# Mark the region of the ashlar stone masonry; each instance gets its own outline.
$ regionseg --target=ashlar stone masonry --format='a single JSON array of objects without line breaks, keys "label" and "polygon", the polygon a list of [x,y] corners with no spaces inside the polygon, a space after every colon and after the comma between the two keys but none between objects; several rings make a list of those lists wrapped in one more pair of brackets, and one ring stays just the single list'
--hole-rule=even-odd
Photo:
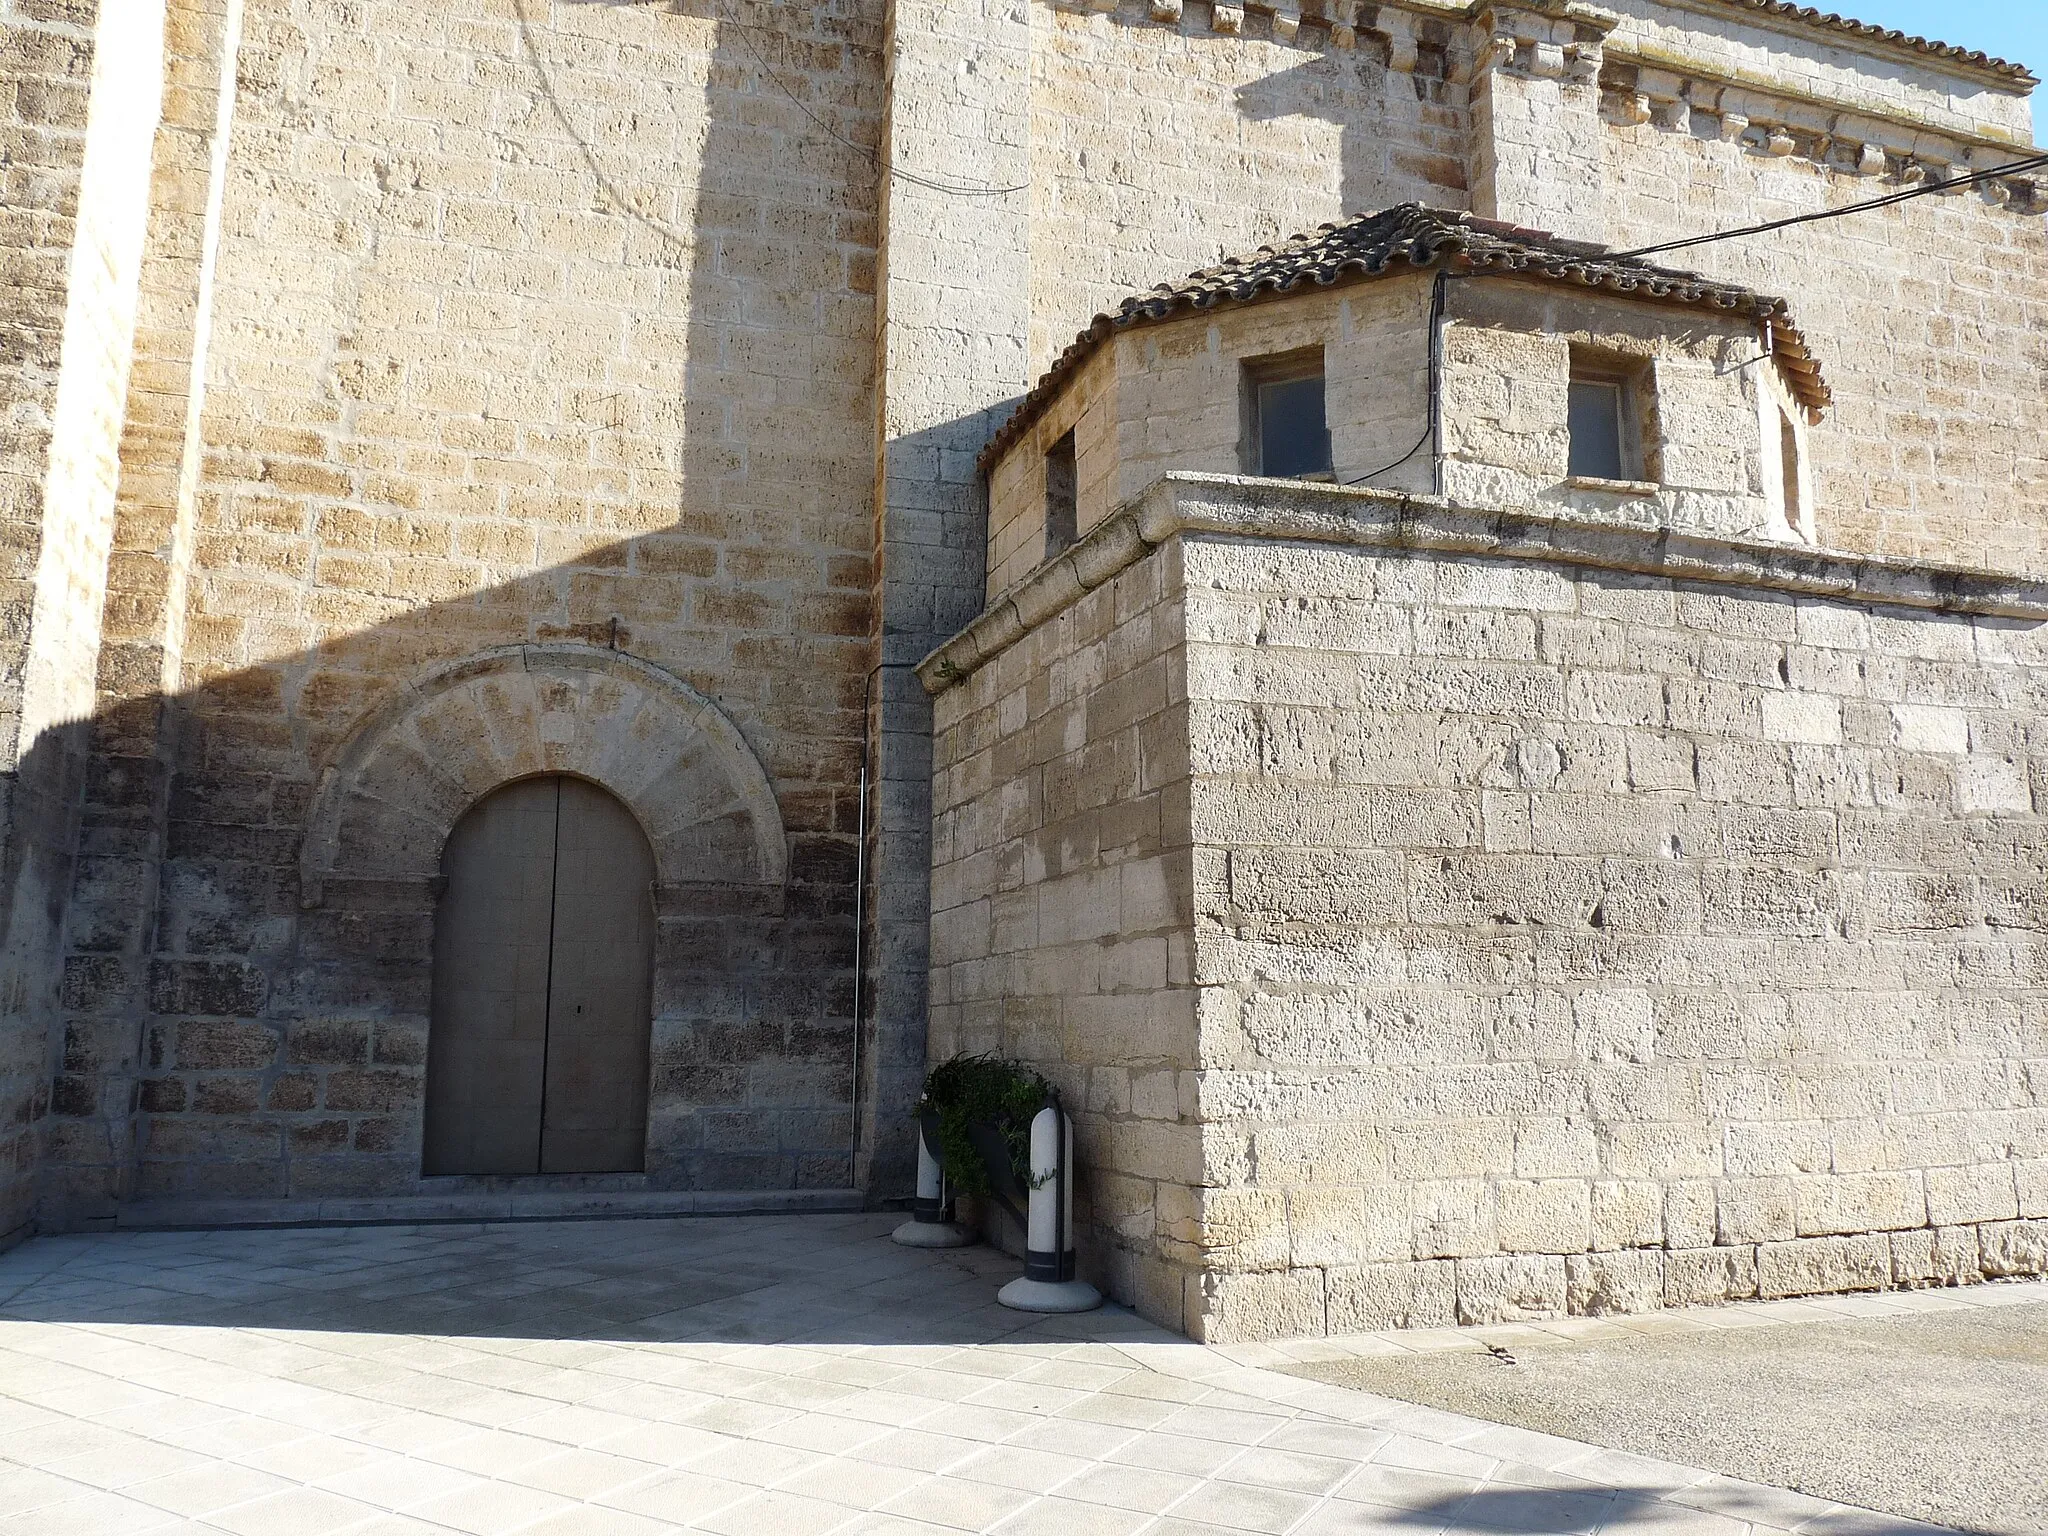
[{"label": "ashlar stone masonry", "polygon": [[2048,588],[1703,538],[1686,539],[1383,493],[1172,475],[1041,573],[924,669],[937,694],[934,1046],[1018,1055],[1054,1079],[1076,1114],[1089,1200],[1087,1255],[1108,1290],[1194,1337],[1233,1339],[1628,1311],[1733,1298],[1960,1282],[2048,1268],[2048,776],[2039,729],[2048,700]]},{"label": "ashlar stone masonry", "polygon": [[[1045,1064],[1084,1110],[1090,1263],[1160,1318],[1217,1335],[1709,1293],[1686,1265],[1729,1264],[1724,1292],[1962,1276],[2030,1263],[2039,1203],[2039,879],[2032,586],[2048,573],[2048,215],[2023,65],[1762,0],[122,0],[0,0],[0,1244],[66,1227],[453,1214],[536,1187],[521,1175],[424,1167],[429,1080],[480,978],[524,1000],[484,1033],[540,1073],[586,1071],[548,941],[487,967],[455,942],[477,868],[539,912],[557,893],[519,884],[593,852],[523,831],[468,860],[479,811],[568,778],[632,849],[607,900],[649,944],[600,1013],[646,1015],[645,1124],[592,1130],[622,1166],[547,1183],[561,1201],[858,1204],[908,1191],[914,1102],[930,1052],[996,1044]],[[1098,334],[1123,297],[1318,230],[1405,208],[1454,253]],[[1215,487],[1246,470],[1241,364],[1321,347],[1336,488]],[[1689,252],[1698,273],[1580,282],[1616,250],[1921,188],[1896,208]],[[1630,404],[1621,476],[1573,469],[1572,388],[1590,367]],[[1047,452],[1073,430],[1073,524],[1048,527]],[[1403,505],[1399,549],[1354,537]]]}]

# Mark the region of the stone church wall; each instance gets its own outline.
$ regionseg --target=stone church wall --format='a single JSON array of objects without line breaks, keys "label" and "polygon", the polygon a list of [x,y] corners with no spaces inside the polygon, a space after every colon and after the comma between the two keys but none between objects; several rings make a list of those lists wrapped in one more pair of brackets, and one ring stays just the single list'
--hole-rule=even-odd
[{"label": "stone church wall", "polygon": [[1033,4],[1031,312],[1030,354],[1034,374],[1049,364],[1091,317],[1134,292],[1330,220],[1413,200],[1461,210],[1467,206],[1469,28],[1452,21],[1384,5],[1348,47],[1333,47],[1326,27],[1276,33],[1272,17],[1245,18],[1234,32],[1212,27],[1209,6],[1128,3],[1111,8]]},{"label": "stone church wall", "polygon": [[[806,108],[856,145],[875,142],[881,101],[878,3],[745,6],[746,37],[715,8],[431,3],[338,8],[318,0],[250,0],[222,222],[183,667],[164,748],[175,762],[159,908],[146,955],[102,949],[90,911],[74,916],[66,1010],[95,1031],[92,1071],[52,1130],[52,1180],[83,1213],[121,1197],[373,1195],[411,1187],[418,1139],[429,910],[411,896],[385,911],[310,899],[298,863],[317,792],[369,717],[435,669],[510,644],[613,648],[682,680],[733,722],[773,784],[788,839],[786,904],[732,943],[724,910],[663,932],[680,946],[654,1080],[685,1115],[660,1181],[685,1187],[844,1187],[851,1182],[853,882],[871,566],[874,166],[814,126]],[[115,1120],[133,1103],[137,1170],[123,1175]],[[804,104],[768,84],[749,38]]]},{"label": "stone church wall", "polygon": [[[1899,208],[1681,253],[1665,259],[1785,297],[1817,351],[1836,399],[1824,429],[1812,434],[1819,530],[1827,546],[1902,557],[1948,560],[2036,574],[2048,572],[2048,527],[2036,512],[2048,502],[2048,287],[2048,253],[2040,207],[2015,207],[2002,187],[1920,199]],[[1728,224],[1739,211],[1778,218],[1886,194],[1897,182],[1849,174],[1814,159],[1812,132],[1782,138],[1779,151],[1718,136],[1718,120],[1688,114],[1685,123],[1610,124],[1607,136],[1608,239],[1624,249]],[[2024,150],[1983,148],[1974,157],[1991,165],[2018,158]]]},{"label": "stone church wall", "polygon": [[[1351,1331],[1967,1280],[2048,1269],[2048,754],[2048,594],[1751,547],[1417,507],[1412,532],[1395,498],[1186,478],[1167,482],[936,658],[945,857],[935,878],[935,1008],[949,1044],[1004,1048],[1042,1065],[1077,1103],[1093,1223],[1084,1252],[1112,1289],[1161,1320],[1211,1339]],[[1139,842],[1099,833],[1156,783],[1173,817]],[[1177,883],[1139,925],[1105,897],[1157,869]]]},{"label": "stone church wall", "polygon": [[1087,1265],[1124,1300],[1141,1294],[1147,1315],[1179,1320],[1182,1276],[1164,1257],[1173,1223],[1190,1219],[1199,1189],[1227,1173],[1205,1169],[1205,1137],[1186,1096],[1202,1066],[1196,1039],[1182,586],[1176,549],[1149,554],[1044,621],[935,702],[932,1057],[991,1051],[1030,1063],[1056,1084],[1077,1125]]},{"label": "stone church wall", "polygon": [[84,721],[92,712],[106,561],[113,522],[124,399],[130,374],[152,143],[163,86],[162,0],[139,0],[124,8],[85,5],[0,7],[0,153],[7,211],[0,247],[6,273],[7,329],[0,359],[0,658],[0,993],[0,1247],[24,1230],[34,1208],[43,1116],[50,1102],[58,973],[54,961],[72,875],[81,788],[87,775]]},{"label": "stone church wall", "polygon": [[[2023,90],[1729,15],[1630,0],[1606,50],[1573,40],[1565,93],[1534,70],[1542,47],[1435,3],[925,0],[682,0],[664,6],[541,0],[141,0],[121,11],[118,140],[88,173],[85,79],[97,60],[93,0],[0,3],[16,347],[0,360],[6,628],[9,956],[0,1065],[0,1235],[28,1216],[39,1157],[48,1223],[108,1217],[122,1202],[181,1197],[338,1198],[411,1189],[431,896],[412,867],[306,880],[307,835],[373,721],[477,657],[616,654],[704,700],[767,778],[787,847],[780,900],[674,879],[659,1061],[678,1185],[901,1187],[924,1038],[928,714],[910,667],[974,612],[986,570],[974,457],[1006,406],[1092,313],[1129,291],[1325,219],[1406,199],[1604,219],[1621,242],[1856,192],[2025,141]],[[2038,207],[2011,191],[1917,206],[1850,254],[1804,235],[1776,247],[1812,276],[1792,292],[1844,397],[1844,443],[1825,467],[1823,538],[2036,570],[2042,546],[2023,509],[2040,499]],[[1841,120],[1750,115],[1747,138],[1705,135],[1711,91],[1672,72],[1690,58],[1701,81],[1775,70]],[[853,918],[863,747],[869,764],[867,1037],[854,1038]],[[435,797],[488,764],[529,763],[497,741],[433,760]],[[1898,355],[1861,341],[1878,300]],[[1017,523],[999,586],[1031,564]]]}]

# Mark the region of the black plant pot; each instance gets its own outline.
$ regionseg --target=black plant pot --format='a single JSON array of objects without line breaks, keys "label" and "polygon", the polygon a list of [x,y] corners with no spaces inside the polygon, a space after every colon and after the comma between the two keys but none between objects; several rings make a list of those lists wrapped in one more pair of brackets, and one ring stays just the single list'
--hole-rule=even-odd
[{"label": "black plant pot", "polygon": [[1028,1190],[1016,1175],[1003,1126],[998,1121],[969,1122],[966,1133],[982,1162],[991,1197],[1021,1225],[1025,1219],[1021,1202],[1027,1198]]}]

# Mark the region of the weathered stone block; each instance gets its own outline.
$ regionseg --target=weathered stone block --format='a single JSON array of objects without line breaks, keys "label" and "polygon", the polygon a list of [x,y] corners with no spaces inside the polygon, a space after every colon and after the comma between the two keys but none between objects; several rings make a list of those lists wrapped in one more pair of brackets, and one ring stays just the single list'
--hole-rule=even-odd
[{"label": "weathered stone block", "polygon": [[1567,1256],[1567,1310],[1575,1315],[1596,1316],[1646,1312],[1662,1307],[1665,1291],[1664,1254],[1653,1250]]},{"label": "weathered stone block", "polygon": [[2022,1277],[2048,1273],[2048,1221],[2023,1221],[1988,1224],[1978,1227],[1983,1273],[1992,1278]]},{"label": "weathered stone block", "polygon": [[193,1080],[192,1109],[203,1114],[250,1114],[257,1110],[262,1098],[262,1079],[252,1076],[205,1076]]},{"label": "weathered stone block", "polygon": [[1560,1315],[1566,1308],[1566,1265],[1563,1256],[1502,1255],[1459,1259],[1456,1264],[1458,1322],[1464,1325],[1481,1325]]},{"label": "weathered stone block", "polygon": [[1419,1261],[1330,1268],[1327,1272],[1327,1329],[1333,1335],[1416,1327],[1447,1327],[1458,1322],[1456,1268],[1454,1261]]},{"label": "weathered stone block", "polygon": [[1664,1189],[1663,1212],[1665,1242],[1671,1249],[1699,1249],[1711,1246],[1715,1239],[1717,1219],[1717,1194],[1714,1185],[1703,1181],[1680,1181],[1666,1184]]},{"label": "weathered stone block", "polygon": [[1886,1237],[1874,1234],[1865,1236],[1821,1237],[1762,1244],[1757,1249],[1758,1294],[1768,1299],[1849,1291],[1884,1289],[1890,1282],[1890,1260]]},{"label": "weathered stone block", "polygon": [[424,1090],[423,1078],[414,1073],[398,1071],[336,1071],[328,1074],[324,1086],[324,1105],[329,1110],[356,1111],[383,1111],[414,1106],[420,1103]]},{"label": "weathered stone block", "polygon": [[1796,1235],[1795,1198],[1791,1181],[1784,1179],[1730,1179],[1716,1185],[1717,1209],[1716,1239],[1721,1245],[1748,1244],[1788,1239]]},{"label": "weathered stone block", "polygon": [[1589,1184],[1581,1180],[1507,1181],[1494,1186],[1494,1229],[1501,1248],[1514,1253],[1581,1253],[1590,1246]]},{"label": "weathered stone block", "polygon": [[2021,1161],[2014,1164],[2020,1217],[2025,1218],[2048,1218],[2048,1157]]},{"label": "weathered stone block", "polygon": [[1672,1249],[1664,1254],[1665,1304],[1676,1307],[1716,1303],[1753,1297],[1758,1293],[1757,1251],[1749,1246]]},{"label": "weathered stone block", "polygon": [[1595,1126],[1592,1120],[1546,1117],[1525,1119],[1515,1125],[1513,1172],[1524,1179],[1587,1178],[1600,1171],[1600,1155]]},{"label": "weathered stone block", "polygon": [[1969,1227],[1944,1227],[1892,1233],[1890,1240],[1893,1284],[1904,1286],[1956,1285],[1973,1283],[1983,1278],[1982,1257],[1977,1230]]},{"label": "weathered stone block", "polygon": [[1845,1174],[1801,1177],[1792,1180],[1797,1228],[1801,1235],[1849,1234],[1921,1227],[1928,1223],[1928,1201],[1920,1174],[1915,1173]]},{"label": "weathered stone block", "polygon": [[251,1015],[261,1011],[269,991],[268,977],[260,966],[240,961],[158,961],[152,962],[150,972],[150,1000],[153,1011],[166,1014]]},{"label": "weathered stone block", "polygon": [[194,1071],[268,1067],[276,1061],[280,1042],[277,1031],[260,1024],[198,1021],[178,1024],[175,1035],[175,1063],[181,1070]]},{"label": "weathered stone block", "polygon": [[314,1021],[295,1022],[288,1029],[288,1059],[297,1065],[358,1065],[368,1060],[371,1029],[368,1024],[349,1021]]},{"label": "weathered stone block", "polygon": [[1405,1258],[1411,1247],[1406,1203],[1397,1192],[1383,1186],[1369,1189],[1313,1187],[1291,1191],[1287,1198],[1291,1264],[1297,1267],[1316,1267]]},{"label": "weathered stone block", "polygon": [[2014,1163],[2003,1161],[1960,1168],[1931,1168],[1925,1174],[1928,1219],[1939,1225],[2011,1221],[2021,1216]]},{"label": "weathered stone block", "polygon": [[1664,1190],[1657,1182],[1645,1180],[1627,1181],[1599,1180],[1592,1184],[1590,1207],[1591,1224],[1590,1247],[1600,1251],[1663,1246],[1664,1240]]},{"label": "weathered stone block", "polygon": [[427,1032],[424,1024],[394,1024],[380,1023],[374,1027],[371,1060],[378,1065],[424,1067],[427,1055]]},{"label": "weathered stone block", "polygon": [[271,1111],[294,1112],[314,1108],[318,1100],[318,1078],[311,1073],[286,1073],[275,1077],[270,1083],[265,1098],[265,1107]]},{"label": "weathered stone block", "polygon": [[144,1079],[138,1086],[138,1108],[145,1114],[174,1113],[186,1109],[187,1095],[185,1082],[179,1077]]},{"label": "weathered stone block", "polygon": [[1254,1273],[1207,1273],[1200,1275],[1196,1309],[1189,1318],[1191,1336],[1200,1342],[1225,1343],[1317,1335],[1326,1332],[1322,1273],[1319,1269]]}]

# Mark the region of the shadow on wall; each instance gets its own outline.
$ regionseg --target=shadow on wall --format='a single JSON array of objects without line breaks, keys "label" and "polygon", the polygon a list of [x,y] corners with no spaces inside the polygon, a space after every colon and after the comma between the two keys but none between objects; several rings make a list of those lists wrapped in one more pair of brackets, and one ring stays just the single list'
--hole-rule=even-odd
[{"label": "shadow on wall", "polygon": [[[1340,194],[1344,216],[1370,212],[1413,198],[1418,180],[1442,190],[1423,201],[1461,208],[1468,202],[1467,171],[1461,156],[1398,148],[1357,120],[1352,105],[1358,99],[1386,101],[1390,91],[1392,40],[1383,33],[1362,32],[1353,51],[1334,50],[1296,67],[1269,75],[1236,89],[1236,103],[1245,119],[1258,122],[1301,116],[1343,125]],[[1466,111],[1461,88],[1451,85],[1451,23],[1424,19],[1415,60],[1408,77],[1425,123],[1440,131],[1463,132]]]},{"label": "shadow on wall", "polygon": [[[628,804],[662,856],[658,867],[649,1175],[656,1188],[846,1188],[850,1178],[854,800],[771,746],[762,756],[783,803],[746,803],[748,748],[700,689],[637,656],[625,590],[592,605],[605,620],[575,623],[578,586],[659,588],[660,535],[596,550],[578,565],[419,610],[317,649],[224,677],[166,703],[178,746],[146,946],[117,924],[135,894],[99,859],[123,785],[121,764],[96,760],[90,808],[100,835],[78,861],[60,999],[64,1053],[51,1089],[45,1187],[74,1200],[118,1188],[117,1129],[133,1135],[129,1196],[279,1197],[407,1192],[417,1181],[441,845],[468,806],[504,782],[563,771],[598,782]],[[332,809],[336,848],[325,862],[306,843]],[[368,715],[365,731],[338,732],[329,722]],[[831,698],[823,708],[858,718],[854,701]],[[855,749],[841,742],[829,763],[842,772]],[[434,699],[407,710],[430,678]]]},{"label": "shadow on wall", "polygon": [[[812,126],[813,110],[872,140],[880,103],[878,4],[750,4],[743,38],[725,0],[688,0],[660,11],[717,23],[703,65],[662,84],[684,126],[656,165],[592,73],[613,18],[648,6],[510,0],[517,54],[504,62],[531,92],[493,133],[507,165],[556,167],[582,206],[533,205],[527,239],[577,224],[575,239],[518,270],[451,235],[427,247],[448,302],[424,320],[390,312],[413,262],[419,194],[440,169],[393,125],[392,168],[333,196],[357,222],[356,239],[308,251],[323,309],[277,343],[276,379],[302,368],[306,420],[332,423],[314,448],[221,452],[220,433],[239,429],[231,348],[304,312],[283,261],[247,233],[224,244],[200,521],[185,673],[205,681],[169,699],[102,669],[101,713],[73,734],[92,739],[59,985],[22,1057],[51,1056],[20,1113],[31,1131],[47,1096],[40,1150],[45,1226],[106,1217],[122,1200],[391,1194],[417,1189],[435,891],[414,880],[302,886],[301,846],[323,782],[362,723],[435,671],[511,646],[631,658],[711,702],[767,776],[786,839],[786,883],[773,892],[668,880],[658,947],[650,1182],[672,1188],[846,1187],[852,1180],[854,879],[863,688],[870,641],[874,179],[869,160]],[[234,206],[298,137],[343,131],[303,111],[269,58],[246,60],[229,228],[258,229],[263,208]],[[479,799],[489,764],[516,778],[583,749],[581,772],[607,782],[604,741],[535,742],[539,763],[487,719],[471,742],[429,743],[421,799],[445,838],[448,783]],[[355,469],[396,415],[473,482],[417,485]],[[467,368],[490,380],[481,404],[413,403],[410,376]],[[427,7],[381,44],[395,53],[434,46],[440,17]],[[264,634],[320,635],[295,653],[264,657]],[[22,781],[75,742],[38,740]],[[762,82],[770,67],[819,105],[799,105]],[[610,359],[587,343],[594,323],[620,338]]]},{"label": "shadow on wall", "polygon": [[[1337,196],[1344,217],[1415,199],[1458,208],[1467,203],[1467,171],[1463,154],[1469,127],[1466,87],[1456,82],[1456,55],[1470,31],[1462,17],[1394,16],[1398,33],[1369,25],[1354,28],[1351,46],[1336,46],[1328,29],[1310,21],[1289,38],[1273,35],[1269,23],[1247,18],[1247,31],[1224,33],[1206,25],[1207,7],[1189,7],[1182,20],[1161,23],[1130,7],[1079,17],[1064,9],[1052,11],[1055,20],[1081,27],[1105,25],[1146,33],[1177,32],[1196,50],[1214,49],[1239,54],[1266,46],[1302,61],[1243,82],[1230,91],[1237,113],[1247,123],[1273,123],[1296,117],[1342,129]],[[1133,129],[1144,157],[1174,162],[1179,149],[1173,137],[1141,119]],[[1265,151],[1283,156],[1262,168],[1268,176],[1289,174],[1283,138],[1267,137]],[[1222,146],[1204,142],[1198,147],[1204,159],[1214,159]],[[1189,107],[1201,101],[1197,86],[1175,79],[1190,92]],[[1259,152],[1240,140],[1231,159]],[[1168,275],[1148,272],[1142,287]],[[1243,69],[1218,66],[1224,78]],[[1282,186],[1274,194],[1283,201],[1292,189]]]},{"label": "shadow on wall", "polygon": [[79,720],[43,731],[11,774],[0,775],[0,1252],[32,1232],[37,1209],[42,1125],[50,1110],[52,1082],[48,1021],[57,987],[57,964],[68,894],[72,887],[78,814],[91,732],[90,723]]}]

